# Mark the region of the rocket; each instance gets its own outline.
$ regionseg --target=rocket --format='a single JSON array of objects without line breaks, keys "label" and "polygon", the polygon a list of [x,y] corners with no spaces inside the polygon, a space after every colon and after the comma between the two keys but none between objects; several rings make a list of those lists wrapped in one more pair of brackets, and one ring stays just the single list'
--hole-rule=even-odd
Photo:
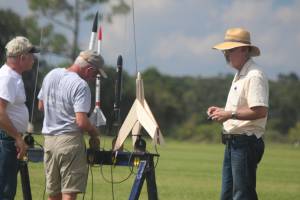
[{"label": "rocket", "polygon": [[[107,78],[107,76],[105,72],[101,69],[99,69],[100,73],[96,76],[95,98],[95,107],[89,119],[94,126],[99,127],[105,125],[106,125],[106,118],[103,113],[100,106],[100,102],[101,82],[101,76],[104,76],[102,77]],[[91,37],[90,36],[89,50],[93,50],[96,41],[98,22],[98,11],[94,19],[92,30]],[[98,43],[97,52],[100,56],[101,52],[102,32],[101,27],[100,26],[98,37]]]},{"label": "rocket", "polygon": [[[94,19],[93,23],[92,30],[89,43],[89,50],[93,50],[95,49],[95,45],[97,38],[98,21],[98,12],[97,12]],[[100,56],[101,55],[101,51],[102,35],[102,30],[101,26],[99,27],[98,38],[97,52]],[[107,74],[105,73],[103,69],[99,68],[100,75],[105,78],[107,78]]]},{"label": "rocket", "polygon": [[115,81],[115,96],[114,105],[113,107],[114,111],[113,115],[114,117],[114,121],[113,125],[115,126],[119,126],[120,122],[120,105],[121,97],[122,79],[122,73],[123,63],[123,59],[121,55],[119,55],[117,59],[117,65],[116,69],[117,77]]},{"label": "rocket", "polygon": [[100,87],[101,87],[100,83],[100,79],[101,77],[99,73],[96,78],[95,99],[95,107],[89,119],[90,119],[91,123],[98,127],[106,125],[106,118],[103,113],[100,107],[101,106],[100,101],[100,91],[101,91]]},{"label": "rocket", "polygon": [[98,19],[98,12],[97,12],[94,19],[93,24],[92,30],[90,38],[89,46],[89,50],[93,50],[94,48],[94,47],[96,40],[97,35]]}]

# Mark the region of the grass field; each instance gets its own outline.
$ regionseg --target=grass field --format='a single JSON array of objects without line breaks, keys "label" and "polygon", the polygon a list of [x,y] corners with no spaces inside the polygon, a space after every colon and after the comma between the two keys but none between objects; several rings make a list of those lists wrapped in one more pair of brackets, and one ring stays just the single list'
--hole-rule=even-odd
[{"label": "grass field", "polygon": [[[165,147],[159,147],[160,158],[156,170],[156,177],[159,199],[174,200],[214,200],[219,198],[221,183],[221,167],[222,163],[224,146],[220,144],[213,144],[195,143],[172,141],[167,140]],[[264,156],[258,168],[257,189],[260,199],[265,200],[295,200],[300,199],[300,147],[297,148],[290,145],[274,144],[270,144],[266,143],[266,147]],[[111,167],[103,165],[101,174],[101,167],[93,167],[93,185],[91,173],[89,174],[88,185],[85,197],[86,200],[108,200],[113,199],[112,194],[112,187],[110,183],[105,182],[103,176],[110,181]],[[39,200],[43,199],[43,195],[45,183],[42,163],[29,163],[32,194],[34,200]],[[128,199],[135,176],[133,174],[128,180],[120,184],[114,184],[114,200],[123,200]],[[125,179],[130,172],[128,167],[116,167],[112,169],[113,175],[115,181],[119,181]],[[144,200],[148,199],[145,183],[140,198]],[[19,180],[18,190],[16,199],[22,199],[21,185]],[[106,138],[102,143],[110,144],[110,139]],[[150,147],[151,143],[147,141],[147,145]],[[81,194],[78,199],[82,199]],[[148,150],[154,152],[151,148]]]}]

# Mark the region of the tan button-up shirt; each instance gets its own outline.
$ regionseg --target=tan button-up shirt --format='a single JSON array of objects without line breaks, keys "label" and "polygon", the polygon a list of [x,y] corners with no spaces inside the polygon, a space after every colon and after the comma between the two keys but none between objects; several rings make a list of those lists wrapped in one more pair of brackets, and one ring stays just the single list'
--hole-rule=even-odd
[{"label": "tan button-up shirt", "polygon": [[[240,72],[236,73],[229,92],[225,108],[226,111],[235,111],[241,108],[245,107],[249,108],[253,107],[260,106],[268,107],[269,92],[268,81],[266,77],[263,73],[257,66],[252,59],[249,59],[244,65]],[[264,133],[267,119],[267,117],[254,120],[237,120],[229,119],[223,123],[223,128],[225,132],[232,134],[245,134],[250,135],[254,133],[259,139]]]}]

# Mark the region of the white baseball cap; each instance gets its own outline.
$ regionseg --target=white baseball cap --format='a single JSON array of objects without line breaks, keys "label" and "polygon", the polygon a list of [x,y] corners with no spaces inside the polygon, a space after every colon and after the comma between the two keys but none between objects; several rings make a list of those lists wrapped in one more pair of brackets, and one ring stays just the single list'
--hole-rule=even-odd
[{"label": "white baseball cap", "polygon": [[5,49],[6,47],[6,56],[9,57],[18,56],[25,53],[38,53],[40,52],[39,48],[33,45],[32,44],[26,37],[21,36],[17,36],[7,43]]}]

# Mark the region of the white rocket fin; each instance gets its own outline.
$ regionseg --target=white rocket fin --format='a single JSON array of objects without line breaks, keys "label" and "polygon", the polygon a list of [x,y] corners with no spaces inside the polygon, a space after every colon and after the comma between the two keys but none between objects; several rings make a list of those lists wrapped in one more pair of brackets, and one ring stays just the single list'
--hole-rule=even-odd
[{"label": "white rocket fin", "polygon": [[139,101],[138,103],[137,110],[138,120],[148,133],[151,137],[152,138],[154,137],[155,133],[158,128],[157,124],[155,123],[149,114],[145,109]]},{"label": "white rocket fin", "polygon": [[90,117],[89,118],[90,122],[97,127],[103,126],[106,125],[106,119],[102,111],[99,107],[95,107],[95,108]]},{"label": "white rocket fin", "polygon": [[135,101],[129,112],[120,129],[118,134],[117,141],[116,139],[114,150],[118,150],[122,145],[126,138],[129,134],[133,127],[136,123],[138,120],[136,113],[136,108],[138,100],[135,100]]},{"label": "white rocket fin", "polygon": [[151,118],[154,122],[158,128],[156,134],[155,132],[154,136],[151,136],[153,140],[153,143],[156,144],[164,144],[164,139],[162,134],[159,128],[158,124],[155,119],[153,114],[152,113],[148,104],[145,98],[144,103],[144,107],[147,112],[148,112],[149,116],[151,116]]}]

